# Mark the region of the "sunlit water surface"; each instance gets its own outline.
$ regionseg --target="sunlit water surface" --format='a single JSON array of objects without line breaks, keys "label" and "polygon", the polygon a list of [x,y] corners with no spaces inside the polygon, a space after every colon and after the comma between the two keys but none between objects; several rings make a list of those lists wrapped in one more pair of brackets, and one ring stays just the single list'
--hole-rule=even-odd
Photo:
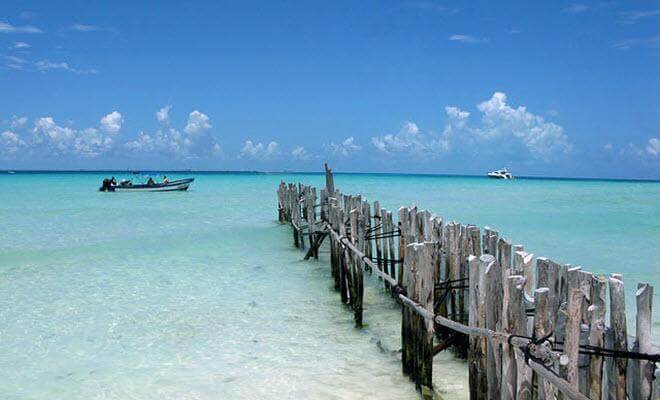
[{"label": "sunlit water surface", "polygon": [[[353,329],[352,316],[332,288],[326,251],[319,261],[301,261],[303,253],[293,248],[290,229],[277,223],[275,190],[280,179],[323,185],[321,175],[198,174],[189,193],[98,193],[101,174],[0,174],[0,368],[0,398],[6,399],[187,399],[254,398],[418,398],[412,384],[399,372],[399,308],[382,293],[375,278],[370,278],[365,299],[365,330]],[[346,193],[360,193],[390,209],[414,203],[446,218],[495,228],[532,252],[599,273],[620,272],[625,276],[629,315],[633,315],[635,283],[646,280],[655,285],[658,304],[660,217],[660,183],[527,180],[503,182],[477,178],[338,174],[335,184]],[[467,368],[447,352],[435,358],[434,382],[449,399],[467,398]],[[660,318],[656,312],[654,330],[657,344]]]}]

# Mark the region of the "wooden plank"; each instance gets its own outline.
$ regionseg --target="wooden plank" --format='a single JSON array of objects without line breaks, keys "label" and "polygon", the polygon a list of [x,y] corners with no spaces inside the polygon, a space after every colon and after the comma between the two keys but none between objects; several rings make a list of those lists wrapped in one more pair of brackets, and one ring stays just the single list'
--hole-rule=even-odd
[{"label": "wooden plank", "polygon": [[575,389],[579,389],[578,359],[579,353],[580,326],[582,305],[584,294],[580,288],[570,288],[566,329],[563,353],[559,363],[565,368],[566,374],[565,378]]},{"label": "wooden plank", "polygon": [[[590,325],[591,321],[588,312],[589,307],[592,305],[593,289],[593,284],[592,282],[594,278],[591,272],[581,270],[578,272],[579,280],[579,287],[583,294],[583,299],[580,313],[581,315],[579,344],[581,346],[588,345],[590,340]],[[590,390],[589,387],[589,379],[590,367],[589,369],[590,357],[581,353],[578,358],[579,374],[579,389],[581,393],[588,395]]]},{"label": "wooden plank", "polygon": [[[589,345],[597,347],[603,347],[604,343],[605,317],[606,313],[606,305],[605,301],[606,295],[606,279],[602,276],[596,276],[592,281],[592,304],[588,310],[590,324]],[[602,391],[602,380],[603,360],[603,356],[591,356],[589,364],[589,397],[593,399],[601,399]]]},{"label": "wooden plank", "polygon": [[522,251],[516,251],[514,258],[514,270],[516,274],[522,274],[525,278],[525,286],[524,291],[528,296],[532,296],[533,281],[532,272],[532,266],[533,254]]},{"label": "wooden plank", "polygon": [[[636,328],[637,348],[640,353],[650,354],[653,352],[652,335],[652,311],[653,287],[647,283],[639,283],[636,295],[637,314],[636,319]],[[651,399],[652,386],[654,373],[653,368],[653,364],[644,360],[638,361],[639,367],[639,382],[632,384],[639,389],[638,395],[640,399],[645,400]]]},{"label": "wooden plank", "polygon": [[[436,272],[432,260],[435,249],[435,243],[428,241],[422,244],[421,252],[418,256],[418,272],[417,276],[418,292],[419,297],[418,301],[427,312],[433,315],[434,309],[434,291],[436,276]],[[423,328],[420,332],[420,343],[421,353],[419,358],[420,364],[420,382],[422,393],[432,392],[433,339],[434,335],[434,320],[421,318],[420,322]]]},{"label": "wooden plank", "polygon": [[[356,327],[361,328],[362,326],[363,314],[363,295],[364,291],[363,282],[363,273],[361,265],[361,261],[353,251],[350,258],[351,260],[351,265],[352,291],[351,295],[353,299],[352,303],[354,314],[355,323]],[[358,218],[359,210],[356,208],[350,211],[351,239],[352,244],[357,246],[358,230]]]},{"label": "wooden plank", "polygon": [[325,174],[326,182],[326,188],[328,192],[329,193],[333,193],[335,192],[334,181],[334,177],[332,171],[331,167],[330,169],[327,163],[324,163]]},{"label": "wooden plank", "polygon": [[[497,262],[494,258],[485,270],[486,291],[488,295],[488,300],[485,304],[486,310],[486,328],[496,332],[501,324],[501,302],[502,284],[501,280],[502,274]],[[500,390],[501,372],[501,352],[500,343],[489,338],[488,342],[487,357],[487,369],[488,397],[492,399],[499,399],[501,396]]]},{"label": "wooden plank", "polygon": [[[448,260],[449,280],[455,282],[449,285],[455,286],[460,276],[459,273],[460,262],[459,245],[460,224],[452,221],[446,225],[448,244]],[[449,307],[448,308],[449,314],[453,320],[458,320],[460,310],[458,309],[459,302],[457,290],[453,289],[449,291],[448,302]]]},{"label": "wooden plank", "polygon": [[[350,256],[341,243],[340,242],[339,253],[339,271],[340,293],[342,303],[346,305],[349,301],[349,287],[350,277],[349,272]],[[345,223],[345,219],[344,210],[340,208],[338,211],[339,231],[338,233],[340,238],[345,238],[347,234]]]},{"label": "wooden plank", "polygon": [[[397,257],[395,251],[395,242],[394,237],[390,235],[387,239],[388,258],[391,260],[389,274],[393,279],[397,279],[397,270],[401,270],[401,265],[395,261],[403,258],[402,254]],[[387,211],[385,215],[387,222],[388,232],[393,232],[398,230],[398,226],[394,224],[393,219],[393,215],[391,211]]]},{"label": "wooden plank", "polygon": [[[511,333],[523,336],[530,336],[526,306],[525,291],[527,278],[523,276],[522,281],[518,280],[513,294],[509,294],[512,301],[512,306],[509,311],[510,319],[514,325]],[[516,383],[517,385],[516,400],[531,400],[534,392],[532,382],[532,370],[527,364],[524,353],[519,347],[515,347],[515,357],[517,377]]]},{"label": "wooden plank", "polygon": [[[470,400],[482,400],[486,398],[487,383],[485,372],[485,363],[481,362],[486,359],[486,354],[482,352],[482,347],[481,342],[485,340],[477,336],[470,336],[468,356],[469,382]],[[469,255],[468,262],[470,271],[469,276],[469,296],[470,300],[469,319],[468,323],[470,328],[485,328],[485,321],[480,321],[480,315],[485,315],[485,311],[481,310],[482,305],[478,300],[482,289],[480,285],[480,261],[478,257],[474,255]]]},{"label": "wooden plank", "polygon": [[[539,338],[545,337],[552,332],[552,325],[549,308],[550,304],[550,289],[547,287],[538,287],[534,293],[535,310],[534,323],[534,337]],[[537,374],[538,388],[538,400],[549,400],[554,399],[554,390],[551,382],[546,379],[541,375]],[[538,258],[537,261],[537,269],[540,265],[542,268],[538,270],[539,276],[539,284],[543,283],[546,278],[545,273],[545,259]]]},{"label": "wooden plank", "polygon": [[[371,235],[381,235],[383,231],[383,219],[381,216],[381,210],[380,205],[378,201],[374,201],[373,205],[374,209],[373,213],[374,217],[374,229]],[[383,263],[382,239],[375,239],[376,262],[378,266],[381,270],[386,270],[387,268]],[[388,288],[387,282],[385,282],[385,288]],[[376,228],[379,226],[380,224],[380,228]]]},{"label": "wooden plank", "polygon": [[[610,326],[613,332],[613,348],[617,350],[628,351],[627,340],[627,335],[625,309],[625,301],[624,286],[622,280],[610,276],[609,281],[610,307]],[[623,358],[614,358],[609,376],[610,382],[610,399],[622,400],[626,400],[627,394],[626,379],[627,359]]]},{"label": "wooden plank", "polygon": [[[362,228],[361,237],[363,244],[363,251],[366,257],[370,259],[373,257],[373,240],[367,240],[366,237],[372,226],[371,207],[368,201],[364,201],[362,204],[362,211],[361,215],[362,221]],[[370,271],[372,269],[369,267]]]},{"label": "wooden plank", "polygon": [[[402,323],[401,327],[402,353],[402,370],[405,375],[412,374],[414,370],[413,331],[412,313],[408,307],[402,307]],[[405,254],[402,272],[402,277],[401,284],[409,295],[414,289],[414,265],[416,261],[414,253],[409,253],[410,245],[405,248]],[[408,213],[408,209],[399,209],[400,224],[405,224]],[[406,217],[402,219],[404,213]]]},{"label": "wooden plank", "polygon": [[[525,309],[523,301],[523,292],[524,278],[520,275],[510,275],[504,283],[504,288],[502,302],[502,332],[506,334],[517,334],[523,330],[518,326],[525,318]],[[502,342],[502,360],[501,399],[512,400],[517,399],[518,387],[517,383],[518,373],[514,346],[510,346],[508,342]]]}]

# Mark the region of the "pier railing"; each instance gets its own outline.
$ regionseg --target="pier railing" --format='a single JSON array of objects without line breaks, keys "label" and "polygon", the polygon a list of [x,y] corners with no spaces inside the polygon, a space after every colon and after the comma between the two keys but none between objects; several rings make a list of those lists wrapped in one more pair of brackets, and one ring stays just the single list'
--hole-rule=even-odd
[{"label": "pier railing", "polygon": [[416,207],[400,207],[394,223],[393,212],[380,207],[379,202],[370,203],[359,195],[345,195],[335,189],[333,173],[326,164],[326,186],[319,191],[311,186],[282,182],[277,191],[280,222],[292,224],[294,246],[308,249],[305,258],[318,257],[318,250],[325,238],[330,237],[330,271],[342,302],[350,306],[354,314],[356,326],[362,327],[363,318],[364,272],[372,273],[381,278],[384,290],[402,305],[401,352],[403,373],[410,376],[424,397],[434,397],[432,377],[433,356],[442,351],[451,351],[468,361],[470,399],[656,399],[660,398],[660,373],[655,369],[660,357],[651,335],[653,286],[639,282],[636,294],[636,332],[634,338],[627,333],[623,275],[615,274],[606,277],[541,257],[534,258],[522,245],[514,245],[493,229],[450,222]]}]

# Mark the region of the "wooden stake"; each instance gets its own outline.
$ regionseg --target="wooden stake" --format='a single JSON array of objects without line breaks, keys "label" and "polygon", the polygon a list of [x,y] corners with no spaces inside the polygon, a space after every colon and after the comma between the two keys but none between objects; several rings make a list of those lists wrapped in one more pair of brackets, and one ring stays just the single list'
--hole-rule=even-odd
[{"label": "wooden stake", "polygon": [[[549,310],[550,300],[550,289],[546,287],[539,287],[534,291],[535,306],[534,329],[536,338],[546,337],[552,330],[552,324]],[[537,375],[538,387],[538,400],[550,400],[554,399],[554,391],[553,386],[542,377]],[[545,266],[545,260],[537,259],[537,270],[540,275],[544,269],[538,270],[538,266]],[[543,282],[546,278],[540,277],[538,282]]]},{"label": "wooden stake", "polygon": [[[637,346],[640,353],[652,354],[652,336],[651,331],[652,323],[652,309],[653,287],[646,283],[639,283],[636,295],[637,310],[636,327]],[[649,361],[642,360],[637,362],[639,363],[639,371],[640,379],[639,383],[634,385],[639,388],[639,398],[643,400],[647,400],[651,399],[651,395],[653,380],[653,366]]]},{"label": "wooden stake", "polygon": [[[605,300],[606,294],[606,279],[602,276],[596,276],[592,281],[592,304],[588,310],[590,321],[590,326],[589,345],[597,347],[603,347],[604,343],[605,320],[606,308]],[[589,368],[589,397],[593,399],[601,399],[602,387],[602,380],[603,360],[603,356],[591,356]]]},{"label": "wooden stake", "polygon": [[[501,324],[501,291],[502,293],[501,271],[495,259],[487,266],[485,273],[486,286],[485,286],[488,299],[485,305],[486,309],[486,328],[496,332]],[[487,364],[488,397],[491,399],[499,399],[501,396],[500,390],[501,374],[501,351],[499,342],[489,337],[488,341]]]},{"label": "wooden stake", "polygon": [[[622,281],[614,277],[609,277],[610,307],[610,326],[613,332],[613,349],[618,350],[627,351],[627,333],[626,326],[624,286]],[[627,359],[623,358],[614,358],[612,365],[612,369],[609,376],[610,384],[610,397],[617,400],[626,400],[626,379]]]}]

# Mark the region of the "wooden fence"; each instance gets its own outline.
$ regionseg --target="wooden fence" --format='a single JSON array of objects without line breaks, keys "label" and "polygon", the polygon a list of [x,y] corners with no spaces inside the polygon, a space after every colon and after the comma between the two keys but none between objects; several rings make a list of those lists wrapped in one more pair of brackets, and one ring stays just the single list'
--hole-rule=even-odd
[{"label": "wooden fence", "polygon": [[448,349],[468,361],[470,399],[565,399],[644,400],[660,398],[659,370],[655,370],[658,352],[651,339],[653,286],[641,282],[636,293],[636,333],[633,338],[627,333],[623,275],[600,276],[570,265],[562,265],[543,257],[534,258],[522,245],[514,245],[495,230],[448,221],[416,207],[400,207],[396,222],[392,211],[381,208],[378,201],[370,203],[359,195],[345,195],[335,189],[333,173],[326,164],[326,186],[319,191],[310,186],[282,182],[277,190],[280,222],[292,224],[294,246],[308,249],[305,258],[318,257],[318,250],[325,238],[329,236],[331,274],[342,301],[352,308],[358,328],[363,324],[364,271],[377,275],[382,281],[383,289],[402,304],[401,349],[402,371],[413,380],[423,397],[434,397],[432,374],[434,354]]}]

